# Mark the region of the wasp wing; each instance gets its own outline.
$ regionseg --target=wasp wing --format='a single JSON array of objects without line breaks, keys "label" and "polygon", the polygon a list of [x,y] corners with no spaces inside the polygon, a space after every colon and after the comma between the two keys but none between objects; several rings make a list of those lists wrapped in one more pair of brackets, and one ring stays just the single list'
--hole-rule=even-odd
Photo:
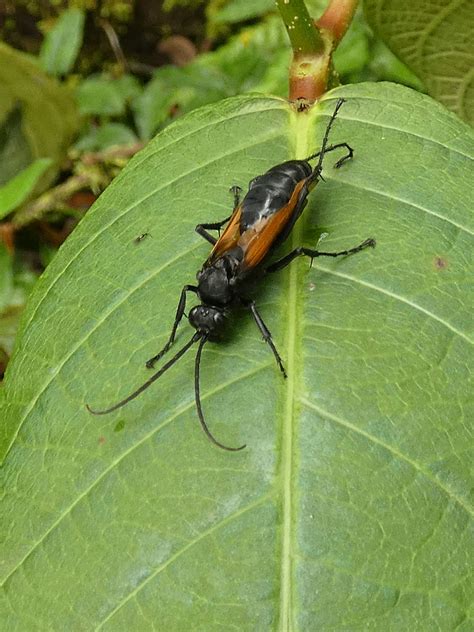
[{"label": "wasp wing", "polygon": [[207,263],[209,264],[213,262],[218,258],[236,246],[241,235],[240,230],[240,225],[242,208],[240,204],[234,211],[225,229],[214,246],[208,259]]},{"label": "wasp wing", "polygon": [[293,192],[289,201],[277,211],[269,215],[258,220],[241,235],[237,245],[241,247],[244,253],[243,269],[246,270],[256,267],[265,257],[269,252],[294,215],[299,213],[301,203],[307,198],[305,194],[300,201],[300,194],[306,182],[305,178],[298,183]]}]

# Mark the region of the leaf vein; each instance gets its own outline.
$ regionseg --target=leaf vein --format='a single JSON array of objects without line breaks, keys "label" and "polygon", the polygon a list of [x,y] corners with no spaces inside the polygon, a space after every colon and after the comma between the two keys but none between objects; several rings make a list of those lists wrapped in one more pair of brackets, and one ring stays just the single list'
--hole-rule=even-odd
[{"label": "leaf vein", "polygon": [[[22,565],[83,499],[85,499],[100,482],[110,472],[136,449],[153,437],[156,433],[160,431],[194,406],[194,400],[179,408],[159,425],[153,429],[114,460],[110,464],[67,508],[62,512],[55,522],[51,524],[41,537],[34,543],[30,549],[17,564],[8,574],[0,585],[5,586],[8,581]],[[267,363],[254,367],[248,371],[220,384],[215,388],[203,393],[201,399],[204,401],[210,397],[239,381],[255,374],[269,367],[271,363]]]},{"label": "leaf vein", "polygon": [[193,547],[220,529],[228,525],[246,513],[261,506],[266,502],[274,497],[274,492],[271,492],[243,507],[237,511],[221,520],[192,540],[173,554],[166,562],[158,567],[132,591],[128,593],[96,628],[97,631],[118,612],[129,601],[133,598],[151,581],[167,568],[171,564]]},{"label": "leaf vein", "polygon": [[334,269],[326,268],[318,264],[313,267],[324,272],[359,284],[363,286],[386,295],[421,312],[430,318],[438,322],[471,344],[473,345],[474,341],[466,334],[452,325],[447,321],[425,308],[412,301],[397,294],[385,288],[373,284],[356,277],[341,272]]},{"label": "leaf vein", "polygon": [[409,464],[442,491],[448,498],[452,500],[458,505],[470,516],[474,513],[470,506],[450,488],[446,486],[437,478],[415,461],[402,453],[393,446],[383,441],[377,437],[359,428],[354,424],[327,411],[319,407],[305,397],[301,397],[301,402],[322,416],[364,437],[373,443],[380,446],[401,460]]},{"label": "leaf vein", "polygon": [[424,212],[427,214],[446,222],[465,232],[469,235],[474,236],[474,231],[472,231],[467,227],[455,221],[454,220],[413,202],[383,191],[377,190],[371,187],[365,186],[352,182],[338,178],[337,182],[350,187],[367,192],[373,193],[381,197],[396,201]]},{"label": "leaf vein", "polygon": [[[445,144],[442,142],[433,138],[421,135],[412,130],[404,129],[386,124],[380,124],[373,121],[347,116],[347,114],[342,111],[338,118],[365,124],[383,129],[389,129],[400,132],[407,135],[416,137],[441,147],[470,160],[474,160],[474,157],[464,153],[458,149]],[[376,101],[381,103],[382,106],[386,103],[374,97],[357,95],[354,100],[361,100]],[[333,100],[337,100],[338,97],[333,97],[330,99],[325,99],[325,103]],[[466,125],[466,131],[470,130]],[[448,115],[448,112],[443,113]]]}]

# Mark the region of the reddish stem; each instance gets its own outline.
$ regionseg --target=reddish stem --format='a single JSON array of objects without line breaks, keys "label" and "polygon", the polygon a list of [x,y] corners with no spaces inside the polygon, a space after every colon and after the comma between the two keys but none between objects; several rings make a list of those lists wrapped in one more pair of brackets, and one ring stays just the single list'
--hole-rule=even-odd
[{"label": "reddish stem", "polygon": [[329,4],[323,14],[315,23],[318,28],[328,30],[332,35],[333,42],[338,43],[346,32],[351,22],[358,5],[358,0],[329,0]]},{"label": "reddish stem", "polygon": [[334,50],[349,26],[358,4],[358,0],[329,0],[328,5],[321,18],[315,21],[310,19],[303,0],[277,0],[277,5],[287,30],[293,51],[293,61],[290,68],[289,79],[289,97],[291,101],[305,102],[309,104],[320,98],[328,89],[330,81],[333,75],[332,56]]}]

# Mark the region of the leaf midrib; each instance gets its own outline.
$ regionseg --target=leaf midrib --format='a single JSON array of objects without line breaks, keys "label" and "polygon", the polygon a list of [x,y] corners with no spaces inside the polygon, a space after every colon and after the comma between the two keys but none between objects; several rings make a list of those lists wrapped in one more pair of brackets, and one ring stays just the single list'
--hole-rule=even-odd
[{"label": "leaf midrib", "polygon": [[[300,279],[300,266],[294,261],[289,267],[287,275],[288,313],[286,338],[287,344],[287,377],[283,417],[281,429],[281,468],[280,473],[282,504],[281,563],[280,572],[280,604],[279,627],[282,632],[289,632],[293,629],[294,615],[294,602],[293,598],[294,586],[293,560],[295,559],[294,536],[293,526],[295,519],[295,511],[293,483],[296,479],[295,470],[294,440],[295,428],[295,403],[298,398],[297,393],[300,380],[301,366],[297,361],[300,344],[299,345],[298,327],[301,310],[298,305],[298,290]],[[309,128],[313,123],[313,117],[298,115],[291,113],[289,126],[290,140],[296,157],[302,158],[312,153],[307,141],[314,136],[309,133]],[[304,231],[304,214],[296,223],[288,243],[288,252],[301,245]]]}]

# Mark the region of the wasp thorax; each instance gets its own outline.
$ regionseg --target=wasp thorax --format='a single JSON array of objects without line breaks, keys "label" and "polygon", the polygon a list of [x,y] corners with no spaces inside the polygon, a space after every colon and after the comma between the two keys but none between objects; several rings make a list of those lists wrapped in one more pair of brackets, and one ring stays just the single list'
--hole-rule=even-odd
[{"label": "wasp thorax", "polygon": [[227,272],[223,267],[212,266],[204,269],[198,273],[198,292],[202,301],[211,305],[226,305],[232,300],[232,295]]},{"label": "wasp thorax", "polygon": [[204,305],[194,306],[190,311],[188,319],[191,325],[197,330],[206,333],[212,333],[220,329],[223,325],[225,321],[225,315],[223,311],[217,308]]}]

